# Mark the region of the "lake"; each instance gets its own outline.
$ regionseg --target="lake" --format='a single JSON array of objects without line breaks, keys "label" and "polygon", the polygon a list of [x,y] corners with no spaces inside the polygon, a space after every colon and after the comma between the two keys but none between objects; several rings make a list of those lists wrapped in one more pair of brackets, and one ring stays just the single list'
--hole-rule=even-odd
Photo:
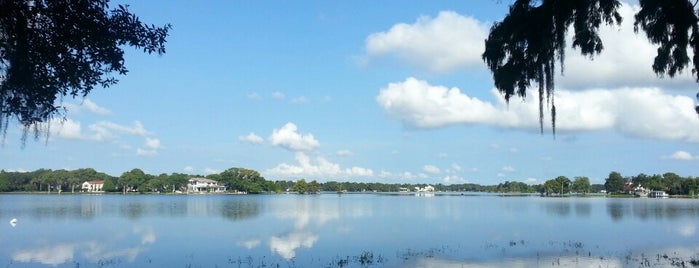
[{"label": "lake", "polygon": [[[699,200],[689,199],[606,198],[544,198],[536,196],[501,196],[485,194],[443,194],[429,195],[373,194],[266,195],[0,195],[0,267],[550,267],[666,267],[699,265]],[[18,219],[15,225],[10,224],[11,219]]]}]

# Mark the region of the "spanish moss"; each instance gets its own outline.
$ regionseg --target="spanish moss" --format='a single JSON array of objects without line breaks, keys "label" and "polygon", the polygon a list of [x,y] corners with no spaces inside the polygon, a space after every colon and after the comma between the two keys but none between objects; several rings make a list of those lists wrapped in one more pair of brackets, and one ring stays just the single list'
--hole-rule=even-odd
[{"label": "spanish moss", "polygon": [[567,31],[572,26],[574,31],[572,48],[579,48],[582,54],[591,57],[601,52],[604,48],[597,32],[602,24],[620,24],[622,19],[617,10],[621,4],[616,0],[545,0],[541,1],[517,0],[510,7],[509,14],[500,22],[495,22],[485,43],[485,51],[482,56],[492,73],[496,88],[502,93],[508,103],[513,94],[525,99],[527,90],[534,83],[538,84],[539,102],[539,117],[540,131],[543,135],[544,107],[545,100],[550,113],[554,138],[556,133],[556,111],[553,97],[555,88],[554,73],[558,60],[560,71],[564,73],[564,65]]}]

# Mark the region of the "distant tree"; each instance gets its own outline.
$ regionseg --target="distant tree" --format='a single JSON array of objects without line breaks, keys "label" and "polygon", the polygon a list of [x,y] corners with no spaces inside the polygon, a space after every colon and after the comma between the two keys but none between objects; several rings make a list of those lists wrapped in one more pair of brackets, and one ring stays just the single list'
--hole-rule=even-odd
[{"label": "distant tree", "polygon": [[562,196],[562,194],[569,193],[571,189],[571,180],[564,176],[559,176],[554,179],[558,191]]},{"label": "distant tree", "polygon": [[591,185],[588,177],[575,177],[572,184],[572,190],[575,192],[584,194],[589,193],[591,189]]},{"label": "distant tree", "polygon": [[174,192],[181,189],[182,188],[186,187],[188,180],[190,176],[186,174],[177,173],[173,173],[168,177],[167,184],[167,189],[170,191]]},{"label": "distant tree", "polygon": [[554,179],[552,179],[544,182],[544,183],[541,187],[541,191],[543,194],[550,195],[556,193],[558,193],[560,188],[560,184]]},{"label": "distant tree", "polygon": [[104,180],[103,188],[103,191],[108,192],[114,192],[118,190],[115,178],[108,178]]},{"label": "distant tree", "polygon": [[297,181],[296,182],[293,187],[293,191],[295,191],[299,193],[300,194],[306,194],[308,191],[308,183],[304,180],[306,179],[301,179]]},{"label": "distant tree", "polygon": [[[504,96],[507,101],[514,95],[525,97],[526,91],[534,82],[538,88],[540,130],[543,134],[544,95],[550,108],[551,122],[554,135],[556,130],[556,108],[553,95],[555,85],[554,78],[558,67],[563,74],[568,30],[572,29],[572,47],[580,49],[581,54],[591,58],[605,49],[598,33],[601,24],[621,24],[622,18],[618,11],[621,4],[619,0],[515,0],[510,7],[509,12],[502,21],[494,23],[485,42],[485,50],[482,57],[493,74],[494,85]],[[692,71],[699,82],[699,28],[695,1],[683,0],[639,0],[640,8],[635,16],[634,31],[643,30],[651,43],[659,46],[652,68],[658,76],[668,75],[672,77],[686,68],[689,64],[688,49],[693,51]]]},{"label": "distant tree", "polygon": [[505,183],[501,183],[496,186],[495,192],[502,193],[528,193],[535,192],[535,189],[533,187],[522,182],[508,181],[503,182]]},{"label": "distant tree", "polygon": [[140,186],[147,181],[148,177],[141,169],[136,168],[129,171],[125,172],[119,177],[118,182],[121,187],[124,195],[128,191],[139,190]]},{"label": "distant tree", "polygon": [[336,192],[343,190],[341,184],[336,181],[330,181],[326,182],[321,185],[323,191]]},{"label": "distant tree", "polygon": [[635,186],[641,186],[647,188],[648,188],[651,186],[652,182],[652,178],[649,176],[643,173],[638,174],[638,175],[631,177],[631,181],[634,185]]},{"label": "distant tree", "polygon": [[164,191],[167,187],[167,182],[169,178],[168,174],[163,173],[159,175],[151,177],[146,183],[146,186],[149,191],[153,192],[157,192]]},{"label": "distant tree", "polygon": [[[690,178],[692,177],[682,180],[682,187],[686,192],[687,193],[682,193],[692,197],[696,197],[697,194],[699,194],[699,178]],[[0,188],[1,186],[1,181],[0,183]]]},{"label": "distant tree", "polygon": [[0,192],[9,192],[11,189],[9,182],[9,180],[7,174],[3,169],[1,172],[0,170]]},{"label": "distant tree", "polygon": [[320,187],[319,183],[315,180],[314,180],[309,183],[308,182],[307,191],[305,192],[313,194],[319,193],[321,188]]},{"label": "distant tree", "polygon": [[10,119],[16,120],[24,126],[23,145],[29,131],[33,130],[36,139],[41,132],[49,133],[40,125],[59,115],[63,115],[65,110],[59,105],[63,97],[86,97],[95,86],[108,87],[119,82],[112,74],[117,73],[123,76],[128,71],[124,64],[124,46],[130,46],[148,53],[164,54],[166,38],[171,27],[169,24],[162,27],[144,24],[124,6],[120,5],[116,8],[110,9],[108,0],[85,0],[81,1],[65,0],[38,1],[33,0],[0,0],[0,128],[5,134]]},{"label": "distant tree", "polygon": [[593,184],[592,183],[590,192],[595,193],[601,192],[601,191],[605,190],[604,184]]},{"label": "distant tree", "polygon": [[292,187],[293,189],[295,183],[293,181],[289,181],[279,180],[274,182],[275,187],[281,190],[282,191],[292,190]]},{"label": "distant tree", "polygon": [[674,195],[678,195],[685,194],[688,192],[684,190],[682,186],[682,180],[683,180],[680,176],[676,174],[671,172],[666,173],[662,175],[662,180],[665,186],[665,188],[668,192],[668,194]]},{"label": "distant tree", "polygon": [[220,180],[219,182],[228,187],[229,190],[234,190],[252,193],[270,192],[274,191],[274,187],[270,187],[272,184],[268,184],[264,177],[261,176],[260,173],[254,170],[242,168],[231,168],[219,174],[220,176]]},{"label": "distant tree", "polygon": [[608,193],[619,193],[623,192],[623,189],[626,182],[626,180],[622,177],[620,173],[616,172],[611,172],[608,177],[605,181],[604,187]]}]

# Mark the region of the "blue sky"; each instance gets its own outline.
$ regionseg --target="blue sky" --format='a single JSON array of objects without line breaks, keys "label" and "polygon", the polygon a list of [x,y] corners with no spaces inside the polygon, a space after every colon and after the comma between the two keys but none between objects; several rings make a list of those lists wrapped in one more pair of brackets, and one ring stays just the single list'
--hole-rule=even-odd
[{"label": "blue sky", "polygon": [[30,141],[22,148],[20,126],[10,126],[0,153],[0,168],[9,171],[29,171],[41,168],[58,169],[92,168],[115,176],[137,167],[152,175],[176,172],[205,175],[236,167],[253,168],[272,181],[305,179],[399,183],[465,183],[494,184],[508,180],[539,183],[557,176],[589,176],[593,183],[602,183],[611,170],[627,175],[674,172],[684,176],[699,176],[699,117],[693,112],[697,87],[689,72],[672,79],[656,78],[651,69],[655,49],[643,36],[632,33],[634,5],[625,4],[621,11],[625,19],[621,27],[604,27],[602,36],[606,49],[592,60],[579,56],[576,51],[568,50],[564,75],[557,77],[556,101],[558,134],[554,140],[548,123],[544,135],[539,134],[537,99],[515,100],[508,106],[494,89],[491,75],[480,58],[489,27],[506,15],[508,1],[400,1],[357,1],[167,1],[111,2],[130,4],[130,9],[148,23],[173,25],[165,56],[148,55],[128,48],[125,62],[130,71],[115,87],[96,89],[84,99],[64,98],[61,103],[69,109],[64,122],[52,122],[49,140]]}]

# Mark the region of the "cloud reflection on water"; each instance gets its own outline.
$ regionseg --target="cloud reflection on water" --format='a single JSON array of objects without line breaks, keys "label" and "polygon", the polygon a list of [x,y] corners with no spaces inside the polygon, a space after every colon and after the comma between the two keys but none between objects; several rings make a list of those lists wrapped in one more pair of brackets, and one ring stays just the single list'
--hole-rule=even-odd
[{"label": "cloud reflection on water", "polygon": [[319,202],[315,196],[310,196],[303,198],[298,198],[282,200],[274,205],[275,210],[271,213],[282,222],[287,223],[293,223],[292,227],[288,225],[283,225],[278,228],[283,229],[288,229],[280,234],[270,236],[266,239],[255,238],[238,241],[235,245],[249,249],[255,248],[261,244],[263,240],[267,242],[270,250],[272,252],[287,260],[296,257],[296,251],[300,248],[309,248],[313,247],[320,237],[317,233],[319,229],[329,223],[340,219],[340,206],[336,203],[329,203]]},{"label": "cloud reflection on water", "polygon": [[140,244],[131,247],[119,248],[112,247],[116,243],[104,241],[70,242],[58,243],[51,245],[43,245],[35,248],[23,249],[15,251],[11,256],[12,260],[21,263],[30,263],[34,262],[47,265],[57,265],[64,264],[75,259],[76,254],[82,256],[87,260],[91,262],[96,262],[114,259],[123,259],[129,262],[133,262],[140,254],[149,248],[146,246],[153,244],[156,240],[156,233],[152,227],[134,227],[133,234],[140,240]]},{"label": "cloud reflection on water", "polygon": [[48,265],[57,265],[65,263],[72,260],[76,249],[79,245],[71,244],[59,244],[52,246],[45,246],[33,249],[28,249],[16,251],[12,256],[12,260],[23,263],[37,262]]},{"label": "cloud reflection on water", "polygon": [[307,231],[296,231],[287,234],[281,237],[273,236],[269,238],[269,242],[270,248],[273,252],[278,254],[285,259],[289,260],[296,256],[296,250],[301,247],[310,248],[319,240],[319,236]]}]

